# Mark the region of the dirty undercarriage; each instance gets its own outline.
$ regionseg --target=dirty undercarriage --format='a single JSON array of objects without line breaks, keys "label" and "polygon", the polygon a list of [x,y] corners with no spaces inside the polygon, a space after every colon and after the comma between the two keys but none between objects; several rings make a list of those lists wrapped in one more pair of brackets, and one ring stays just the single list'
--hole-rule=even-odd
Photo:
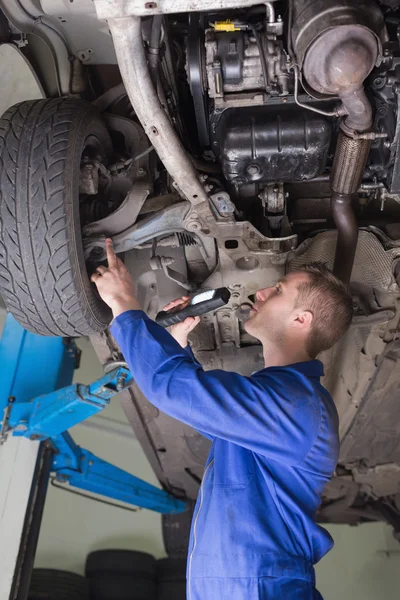
[{"label": "dirty undercarriage", "polygon": [[[336,347],[320,357],[325,366],[324,384],[333,396],[340,415],[341,454],[335,477],[326,489],[319,515],[320,521],[352,523],[384,519],[400,534],[400,421],[396,405],[400,386],[400,343],[397,339],[400,315],[400,170],[398,101],[400,86],[400,11],[394,2],[352,2],[344,0],[299,0],[256,3],[244,1],[154,2],[94,0],[98,21],[85,3],[41,2],[44,15],[66,34],[69,55],[75,55],[90,74],[90,89],[84,92],[102,114],[114,146],[113,160],[102,161],[89,153],[81,162],[79,191],[84,256],[89,270],[104,260],[104,237],[110,235],[136,281],[140,303],[151,318],[168,301],[188,291],[226,286],[232,291],[229,305],[203,317],[191,338],[192,348],[205,369],[222,368],[248,375],[264,366],[260,344],[243,330],[256,290],[272,284],[285,273],[313,260],[324,261],[345,281],[350,281],[355,313],[350,331]],[[196,498],[209,443],[202,435],[158,412],[135,387],[121,394],[123,406],[162,485],[181,497]],[[104,365],[123,359],[109,334],[93,327],[65,331],[65,335],[89,334]],[[90,19],[92,47],[82,49],[82,18]],[[14,29],[24,32],[6,0],[0,4]],[[105,34],[102,19],[107,19],[109,30]],[[43,79],[43,87],[51,87],[51,81]],[[75,85],[79,74],[75,64]]]}]

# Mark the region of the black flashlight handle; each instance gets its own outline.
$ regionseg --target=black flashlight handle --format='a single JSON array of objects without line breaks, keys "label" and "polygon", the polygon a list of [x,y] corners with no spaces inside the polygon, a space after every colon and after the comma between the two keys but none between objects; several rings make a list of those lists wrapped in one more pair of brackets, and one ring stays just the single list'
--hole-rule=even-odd
[{"label": "black flashlight handle", "polygon": [[158,313],[155,320],[159,324],[164,327],[168,327],[175,324],[182,322],[188,317],[198,316],[217,309],[227,304],[229,301],[231,295],[229,291],[226,287],[222,287],[215,290],[212,298],[202,301],[196,303],[192,303],[194,297],[185,305],[180,310],[179,305],[170,311],[162,311]]}]

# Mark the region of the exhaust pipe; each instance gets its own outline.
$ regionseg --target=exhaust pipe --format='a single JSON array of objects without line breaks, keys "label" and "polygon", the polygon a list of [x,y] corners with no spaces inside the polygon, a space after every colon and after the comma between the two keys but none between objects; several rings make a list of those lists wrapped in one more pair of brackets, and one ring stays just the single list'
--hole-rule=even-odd
[{"label": "exhaust pipe", "polygon": [[330,180],[332,213],[338,232],[333,271],[343,282],[350,282],[358,238],[357,222],[352,206],[352,197],[358,190],[365,168],[371,144],[372,109],[364,91],[363,82],[375,65],[385,31],[382,13],[374,2],[338,0],[291,0],[294,9],[293,44],[297,59],[302,66],[302,73],[308,85],[320,95],[328,97],[335,95],[341,99],[346,117],[341,125]]},{"label": "exhaust pipe", "polygon": [[357,221],[352,206],[352,200],[360,185],[371,145],[371,140],[355,139],[348,136],[341,130],[338,139],[330,181],[330,186],[332,191],[331,200],[331,210],[338,232],[333,270],[334,274],[347,284],[350,280],[358,239],[358,230]]}]

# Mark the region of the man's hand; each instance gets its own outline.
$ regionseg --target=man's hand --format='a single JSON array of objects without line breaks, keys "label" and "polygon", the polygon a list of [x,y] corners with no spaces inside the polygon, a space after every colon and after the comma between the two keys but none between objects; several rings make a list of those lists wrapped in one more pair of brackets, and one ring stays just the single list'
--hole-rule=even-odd
[{"label": "man's hand", "polygon": [[[194,317],[188,317],[182,322],[167,328],[176,341],[184,348],[188,345],[188,334],[197,326],[200,321],[200,316]],[[186,302],[189,298],[188,296],[184,296],[167,304],[162,310],[167,311]]]},{"label": "man's hand", "polygon": [[106,239],[106,248],[108,268],[101,265],[96,270],[91,277],[91,281],[95,283],[102,300],[111,308],[114,318],[128,310],[142,310],[136,298],[134,283],[127,269],[121,260],[116,256],[111,239]]}]

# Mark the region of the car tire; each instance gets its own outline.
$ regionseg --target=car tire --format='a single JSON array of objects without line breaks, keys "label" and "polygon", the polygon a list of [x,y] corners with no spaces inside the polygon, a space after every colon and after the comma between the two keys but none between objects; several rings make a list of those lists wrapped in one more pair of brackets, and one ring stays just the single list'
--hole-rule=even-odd
[{"label": "car tire", "polygon": [[157,600],[186,600],[187,595],[186,586],[186,581],[167,581],[163,582],[159,582],[157,590]]},{"label": "car tire", "polygon": [[154,557],[147,553],[137,551],[121,550],[102,550],[96,551],[89,554],[86,561],[85,573],[88,578],[92,578],[106,573],[120,574],[134,576],[143,579],[155,580],[156,574],[156,561]]},{"label": "car tire", "polygon": [[186,596],[186,567],[187,561],[186,557],[181,557],[179,558],[170,558],[162,559],[157,561],[157,600],[167,600],[172,598],[175,600],[185,600]]},{"label": "car tire", "polygon": [[187,501],[187,506],[184,512],[176,514],[162,514],[162,527],[164,546],[169,557],[186,557],[188,552],[191,527],[195,505],[195,501]]},{"label": "car tire", "polygon": [[28,600],[89,600],[90,594],[89,581],[85,578],[77,574],[66,571],[50,569],[34,569],[32,572]]},{"label": "car tire", "polygon": [[104,162],[112,155],[111,138],[98,112],[89,104],[74,97],[22,102],[8,109],[0,120],[0,292],[8,309],[25,329],[42,335],[67,336],[89,335],[104,330],[111,320],[111,312],[100,298],[88,275],[84,259],[79,210],[79,178],[82,153],[91,144]]},{"label": "car tire", "polygon": [[157,561],[157,581],[186,581],[186,572],[187,558],[165,558]]},{"label": "car tire", "polygon": [[148,579],[140,579],[133,576],[120,573],[113,573],[109,572],[102,575],[97,575],[90,580],[91,596],[92,600],[156,600],[157,588],[157,583]]}]

